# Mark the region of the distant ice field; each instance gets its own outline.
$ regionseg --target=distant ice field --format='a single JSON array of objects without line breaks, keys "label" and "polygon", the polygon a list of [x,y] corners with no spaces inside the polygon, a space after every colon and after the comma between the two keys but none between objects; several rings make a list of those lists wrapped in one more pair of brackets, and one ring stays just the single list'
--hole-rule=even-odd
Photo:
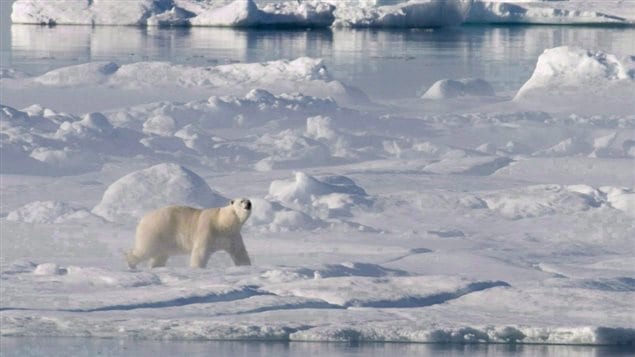
[{"label": "distant ice field", "polygon": [[[208,66],[238,62],[255,62],[306,56],[323,59],[334,77],[360,89],[375,100],[401,100],[422,95],[433,83],[446,78],[458,79],[471,77],[487,79],[499,94],[512,96],[531,75],[538,55],[546,48],[568,45],[591,49],[601,49],[610,53],[625,55],[635,53],[633,41],[635,29],[627,28],[560,27],[554,26],[467,26],[456,28],[429,30],[354,30],[334,29],[304,31],[256,30],[240,30],[209,28],[175,29],[116,27],[59,26],[51,28],[28,25],[9,25],[3,22],[2,36],[8,37],[1,44],[2,66],[35,75],[60,67],[92,61],[113,61],[120,64],[142,61],[168,61],[173,63],[198,66]],[[108,106],[133,104],[129,95],[111,93],[100,101],[101,107],[90,107],[84,103],[64,103],[64,110],[84,111],[102,109]],[[2,93],[3,103],[18,106],[31,105],[24,97],[6,88]],[[190,91],[169,94],[175,100],[185,100],[195,94],[202,99],[207,95]],[[61,105],[59,96],[45,92],[51,99],[45,104],[54,108]],[[162,98],[147,92],[144,101],[158,100]]]}]

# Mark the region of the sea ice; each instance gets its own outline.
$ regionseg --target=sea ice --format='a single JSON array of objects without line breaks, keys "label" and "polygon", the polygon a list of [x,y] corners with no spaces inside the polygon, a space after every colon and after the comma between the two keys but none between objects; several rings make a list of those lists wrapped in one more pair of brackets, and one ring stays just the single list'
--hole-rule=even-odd
[{"label": "sea ice", "polygon": [[[431,113],[427,108],[446,103],[410,98],[417,108],[404,110],[399,103],[370,103],[363,93],[331,77],[320,59],[302,59],[203,67],[151,62],[124,64],[99,63],[61,68],[36,77],[7,74],[0,82],[39,104],[50,93],[62,103],[78,102],[95,93],[122,93],[133,98],[126,104],[106,104],[97,112],[66,112],[65,104],[56,110],[36,104],[22,108],[0,107],[1,180],[0,335],[5,336],[58,336],[154,339],[222,339],[506,343],[631,344],[635,341],[633,261],[634,214],[633,171],[635,116],[604,109],[599,115],[589,114],[574,95],[568,107],[523,108],[523,100],[502,100],[475,112]],[[207,270],[188,269],[185,257],[176,257],[165,267],[149,270],[127,270],[121,252],[133,243],[135,221],[143,212],[168,204],[223,206],[227,196],[251,198],[254,209],[242,232],[254,265],[234,267],[226,253],[215,253]],[[548,52],[536,71],[547,73],[529,81],[531,90],[555,98],[581,84],[594,87],[598,100],[605,100],[606,88],[617,93],[633,81],[629,61],[590,51],[559,48]],[[182,10],[194,13],[203,11],[208,2],[174,1]],[[632,104],[627,91],[616,97],[622,109]],[[385,6],[393,3],[369,0],[364,4]],[[569,6],[551,1],[548,6]]]}]

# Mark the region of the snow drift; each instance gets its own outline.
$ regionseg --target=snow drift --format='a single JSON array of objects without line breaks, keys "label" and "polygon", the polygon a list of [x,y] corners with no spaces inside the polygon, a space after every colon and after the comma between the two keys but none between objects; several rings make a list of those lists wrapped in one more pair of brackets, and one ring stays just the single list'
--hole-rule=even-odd
[{"label": "snow drift", "polygon": [[10,221],[17,221],[29,223],[59,223],[71,220],[80,220],[88,218],[91,214],[87,210],[75,208],[63,202],[51,201],[34,201],[16,210],[9,212],[6,219]]},{"label": "snow drift", "polygon": [[211,189],[202,178],[184,167],[174,164],[159,164],[146,169],[130,173],[111,184],[104,193],[101,202],[93,208],[92,212],[110,221],[123,221],[127,222],[140,218],[144,213],[166,205],[187,205],[199,207],[219,207],[227,205],[227,199]]},{"label": "snow drift", "polygon": [[428,0],[410,0],[394,5],[360,7],[358,3],[345,1],[339,1],[335,2],[338,7],[336,13],[335,27],[348,27],[359,28],[370,27],[395,28],[436,27],[460,25],[464,21],[470,6],[471,0],[444,0],[440,1]]}]

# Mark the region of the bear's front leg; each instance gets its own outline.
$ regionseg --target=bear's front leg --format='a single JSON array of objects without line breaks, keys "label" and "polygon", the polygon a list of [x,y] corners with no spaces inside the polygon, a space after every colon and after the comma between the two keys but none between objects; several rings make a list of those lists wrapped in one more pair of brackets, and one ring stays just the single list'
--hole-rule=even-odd
[{"label": "bear's front leg", "polygon": [[211,252],[205,239],[197,239],[192,250],[190,260],[190,266],[194,268],[205,268],[210,257]]},{"label": "bear's front leg", "polygon": [[227,251],[230,255],[235,265],[239,266],[242,265],[251,265],[251,261],[247,252],[241,235],[239,234],[231,238],[231,245],[229,250]]}]

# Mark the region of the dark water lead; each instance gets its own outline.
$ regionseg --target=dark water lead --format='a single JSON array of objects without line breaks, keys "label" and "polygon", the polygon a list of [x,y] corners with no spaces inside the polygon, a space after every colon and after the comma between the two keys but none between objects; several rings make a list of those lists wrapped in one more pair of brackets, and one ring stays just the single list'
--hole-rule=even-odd
[{"label": "dark water lead", "polygon": [[572,356],[580,357],[629,356],[635,355],[635,348],[631,346],[582,346],[560,345],[512,345],[490,344],[427,344],[405,343],[365,343],[359,344],[304,342],[221,341],[167,341],[84,338],[20,337],[1,337],[0,342],[0,355],[5,357],[14,356],[141,356],[275,356],[279,357],[292,356],[397,356],[401,357],[414,356]]}]

